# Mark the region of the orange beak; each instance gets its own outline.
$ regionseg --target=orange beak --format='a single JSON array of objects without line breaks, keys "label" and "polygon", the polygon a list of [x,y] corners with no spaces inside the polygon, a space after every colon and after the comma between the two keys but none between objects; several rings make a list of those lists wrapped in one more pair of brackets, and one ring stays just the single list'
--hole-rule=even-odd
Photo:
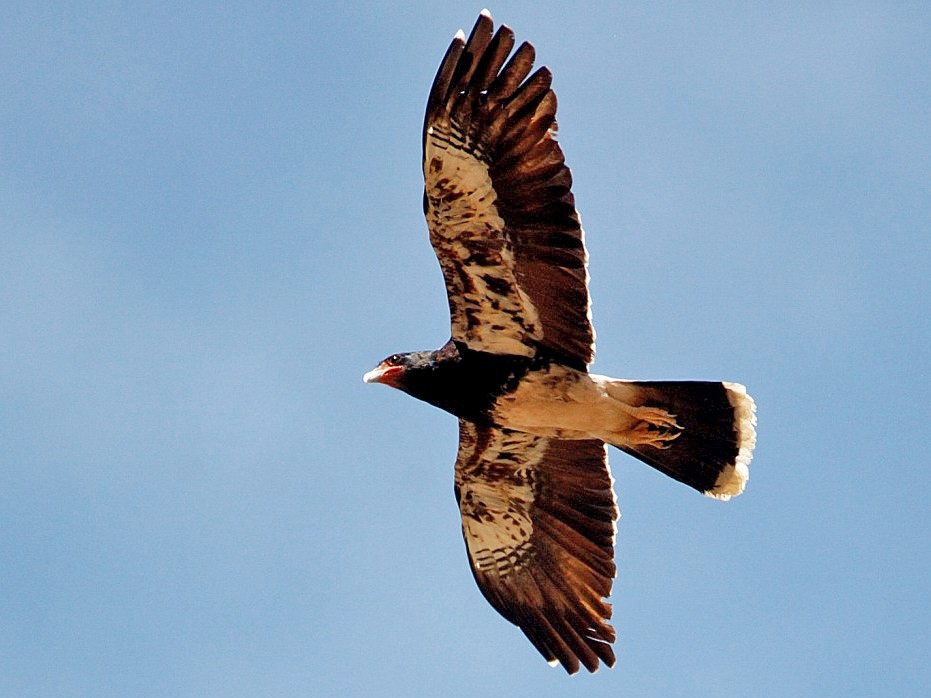
[{"label": "orange beak", "polygon": [[388,365],[382,363],[372,370],[364,374],[363,379],[364,383],[382,383],[390,386],[394,386],[396,381],[404,371],[404,368],[400,366]]}]

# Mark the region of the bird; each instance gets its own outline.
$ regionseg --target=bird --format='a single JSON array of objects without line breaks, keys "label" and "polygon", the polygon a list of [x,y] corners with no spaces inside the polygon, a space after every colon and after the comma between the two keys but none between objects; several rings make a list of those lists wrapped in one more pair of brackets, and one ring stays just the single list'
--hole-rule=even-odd
[{"label": "bird", "polygon": [[588,256],[572,190],[572,178],[557,140],[556,102],[551,73],[545,66],[533,71],[535,48],[525,41],[515,49],[515,33],[504,24],[495,29],[490,12],[482,10],[468,38],[460,29],[452,40],[435,76],[427,102],[422,136],[423,209],[448,296],[452,337],[438,350],[392,354],[363,376],[364,382],[389,385],[458,417],[459,441],[454,485],[471,572],[483,596],[503,617],[518,627],[550,665],[561,665],[569,674],[615,664],[609,597],[616,571],[614,548],[618,512],[606,447],[614,446],[711,498],[727,500],[743,492],[756,439],[756,405],[743,385],[729,382],[620,380],[589,372],[595,348],[588,283]]}]

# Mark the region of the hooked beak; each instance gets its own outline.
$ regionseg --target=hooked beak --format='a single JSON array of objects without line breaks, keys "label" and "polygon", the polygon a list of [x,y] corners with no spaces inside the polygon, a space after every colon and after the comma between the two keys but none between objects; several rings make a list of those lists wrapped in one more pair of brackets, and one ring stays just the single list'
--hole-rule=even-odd
[{"label": "hooked beak", "polygon": [[389,385],[393,385],[394,379],[402,373],[404,369],[399,366],[390,366],[383,363],[363,375],[363,381],[366,383],[380,383]]}]

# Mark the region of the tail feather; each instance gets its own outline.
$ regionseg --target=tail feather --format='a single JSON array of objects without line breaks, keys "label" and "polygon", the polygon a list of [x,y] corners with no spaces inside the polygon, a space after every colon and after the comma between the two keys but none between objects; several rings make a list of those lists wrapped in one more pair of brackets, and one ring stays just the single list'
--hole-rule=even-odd
[{"label": "tail feather", "polygon": [[[637,439],[617,439],[612,444],[663,472],[708,496],[724,500],[741,494],[749,477],[749,465],[756,439],[755,427],[756,421],[754,402],[742,385],[734,383],[684,381],[650,382],[616,381],[625,403],[635,408],[653,408],[667,412],[675,422],[673,427],[663,424],[658,427],[664,435],[662,441],[654,439],[654,443],[637,443]],[[655,430],[652,424],[643,425]]]}]

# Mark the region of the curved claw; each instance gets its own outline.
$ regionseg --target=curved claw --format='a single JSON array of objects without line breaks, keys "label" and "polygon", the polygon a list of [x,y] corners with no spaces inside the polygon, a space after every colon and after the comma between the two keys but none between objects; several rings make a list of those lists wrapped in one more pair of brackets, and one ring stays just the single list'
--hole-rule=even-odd
[{"label": "curved claw", "polygon": [[632,416],[640,420],[629,432],[630,441],[636,445],[647,445],[664,450],[670,448],[672,442],[682,434],[682,428],[676,421],[676,416],[660,408],[648,407],[641,407],[632,411]]}]

